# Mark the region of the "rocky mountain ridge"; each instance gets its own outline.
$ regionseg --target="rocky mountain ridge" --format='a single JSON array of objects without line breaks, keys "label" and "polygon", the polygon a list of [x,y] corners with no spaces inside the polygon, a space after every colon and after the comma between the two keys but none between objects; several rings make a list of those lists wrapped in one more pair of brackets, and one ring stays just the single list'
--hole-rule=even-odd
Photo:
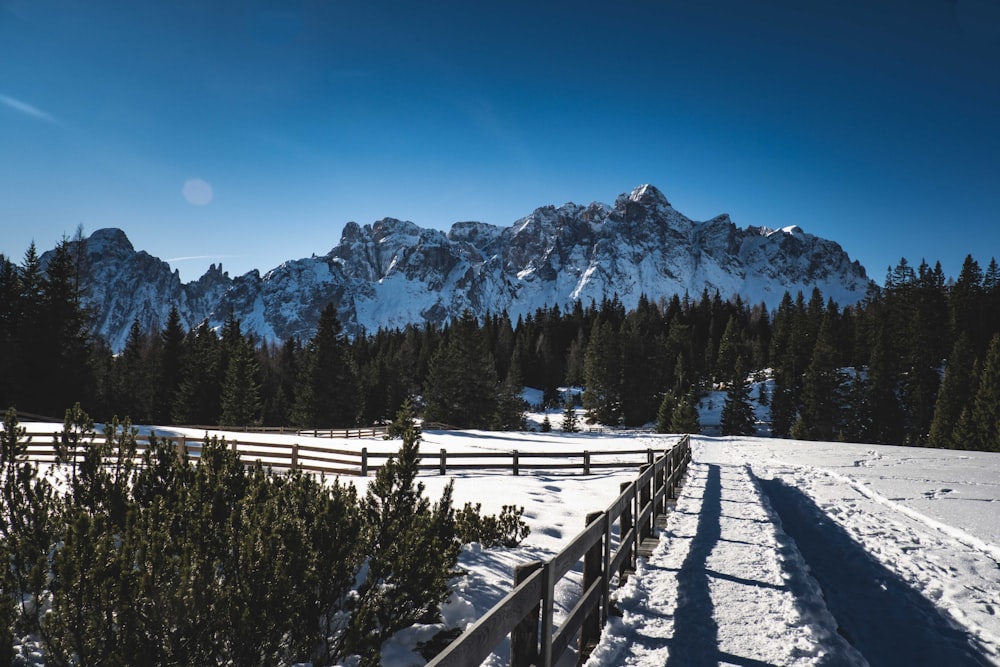
[{"label": "rocky mountain ridge", "polygon": [[659,189],[645,184],[617,198],[614,204],[543,206],[506,228],[479,222],[456,222],[447,233],[388,217],[369,225],[346,223],[340,241],[328,254],[288,261],[262,275],[256,270],[233,278],[214,265],[198,280],[184,284],[167,263],[133,247],[121,229],[100,229],[81,242],[81,278],[87,306],[96,314],[96,330],[117,350],[122,348],[133,319],[148,329],[162,328],[171,307],[176,305],[185,324],[192,327],[204,320],[218,326],[232,311],[246,330],[270,340],[312,337],[321,307],[333,301],[349,334],[421,322],[444,323],[467,308],[479,315],[506,310],[512,318],[534,312],[538,307],[595,301],[616,294],[626,307],[634,307],[642,293],[652,299],[686,293],[697,299],[704,290],[775,308],[785,291],[809,293],[814,286],[843,305],[862,299],[870,283],[863,267],[849,258],[839,244],[792,227],[776,230],[761,227],[738,229],[726,214],[696,223],[673,208]]}]

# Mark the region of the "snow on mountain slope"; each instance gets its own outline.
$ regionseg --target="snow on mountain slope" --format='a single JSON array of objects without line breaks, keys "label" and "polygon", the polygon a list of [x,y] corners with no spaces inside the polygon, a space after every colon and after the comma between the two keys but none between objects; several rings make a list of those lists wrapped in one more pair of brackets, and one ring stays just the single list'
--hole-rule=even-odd
[{"label": "snow on mountain slope", "polygon": [[172,305],[176,305],[188,327],[204,320],[218,326],[231,312],[243,321],[244,328],[270,340],[312,336],[321,308],[332,301],[349,334],[414,323],[443,323],[469,309],[478,315],[506,310],[513,319],[546,306],[596,302],[616,294],[628,309],[644,294],[653,300],[687,293],[693,298],[718,290],[724,299],[739,295],[747,302],[776,306],[785,291],[809,293],[815,287],[844,305],[862,299],[870,283],[864,271],[837,243],[807,234],[795,225],[781,230],[736,227],[727,215],[696,223],[673,208],[661,191],[647,184],[617,198],[614,204],[544,206],[506,228],[475,222],[456,222],[447,233],[389,217],[365,226],[352,222],[345,225],[340,242],[325,255],[288,261],[261,276],[255,271],[233,279],[214,265],[200,280],[183,285],[167,264],[133,248],[121,230],[101,229],[85,240],[83,276],[87,304],[98,314],[98,331],[120,350],[134,318],[148,328],[162,326]]}]

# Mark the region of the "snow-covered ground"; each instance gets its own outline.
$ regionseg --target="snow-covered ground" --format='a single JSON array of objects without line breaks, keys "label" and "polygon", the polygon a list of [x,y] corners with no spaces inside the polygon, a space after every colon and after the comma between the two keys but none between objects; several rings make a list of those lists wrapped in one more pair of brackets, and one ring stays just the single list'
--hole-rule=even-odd
[{"label": "snow-covered ground", "polygon": [[692,466],[675,512],[670,514],[658,548],[616,595],[623,616],[614,620],[587,664],[592,667],[603,665],[991,665],[1000,659],[1000,455],[836,443],[814,443],[767,439],[716,439],[696,438]]},{"label": "snow-covered ground", "polygon": [[[615,594],[621,617],[614,617],[589,662],[590,667],[621,665],[1000,665],[1000,454],[754,438],[695,437],[693,462],[674,511],[670,513],[657,550]],[[497,512],[505,504],[523,505],[532,533],[519,548],[486,550],[473,545],[464,550],[459,564],[465,571],[443,613],[447,627],[468,625],[509,591],[516,564],[550,558],[583,528],[586,513],[606,508],[636,471],[635,467],[586,475],[563,472],[425,474],[420,477],[432,499],[453,479],[456,504],[480,502],[486,512]],[[558,431],[560,417],[552,414],[553,433],[425,432],[424,451],[514,450],[663,449],[677,437],[618,432],[564,434]],[[394,667],[423,664],[408,648],[439,631],[440,625],[407,630],[383,648],[383,665]],[[573,572],[557,589],[556,623],[577,598],[580,576]],[[362,447],[391,451],[398,443],[371,439],[317,440],[335,448]],[[506,665],[509,647],[503,642],[484,665]],[[276,441],[277,435],[230,434],[240,440]],[[366,478],[344,478],[364,489]],[[574,664],[576,657],[568,654],[562,664]]]}]

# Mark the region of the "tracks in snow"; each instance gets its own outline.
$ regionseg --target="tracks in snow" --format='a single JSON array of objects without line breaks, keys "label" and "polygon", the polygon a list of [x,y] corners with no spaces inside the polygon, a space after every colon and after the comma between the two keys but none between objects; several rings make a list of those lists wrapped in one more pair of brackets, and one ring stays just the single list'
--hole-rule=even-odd
[{"label": "tracks in snow", "polygon": [[675,511],[670,514],[658,548],[616,595],[622,617],[613,620],[587,665],[688,666],[727,664],[750,666],[943,664],[980,666],[998,664],[1000,579],[993,547],[880,495],[847,476],[799,465],[783,464],[728,442],[698,442],[693,462]]}]

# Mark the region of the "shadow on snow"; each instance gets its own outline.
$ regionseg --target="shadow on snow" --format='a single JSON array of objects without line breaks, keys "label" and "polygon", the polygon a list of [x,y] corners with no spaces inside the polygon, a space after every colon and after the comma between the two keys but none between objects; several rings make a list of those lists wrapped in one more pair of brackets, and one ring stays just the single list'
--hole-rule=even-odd
[{"label": "shadow on snow", "polygon": [[[751,667],[766,667],[767,663],[751,658],[720,652],[718,645],[718,626],[714,617],[714,606],[710,591],[710,577],[729,578],[707,569],[707,559],[721,539],[722,502],[721,491],[721,471],[718,465],[709,463],[696,532],[687,555],[677,575],[678,597],[674,618],[673,639],[669,641],[670,650],[666,667],[715,667],[721,663]],[[739,583],[757,586],[767,586],[762,582],[740,579]]]},{"label": "shadow on snow", "polygon": [[760,486],[780,520],[787,535],[793,539],[823,592],[828,609],[838,622],[840,632],[868,661],[871,667],[906,665],[988,666],[992,664],[977,647],[974,638],[951,621],[943,612],[874,558],[842,528],[828,517],[807,495],[779,480],[758,479]]}]

